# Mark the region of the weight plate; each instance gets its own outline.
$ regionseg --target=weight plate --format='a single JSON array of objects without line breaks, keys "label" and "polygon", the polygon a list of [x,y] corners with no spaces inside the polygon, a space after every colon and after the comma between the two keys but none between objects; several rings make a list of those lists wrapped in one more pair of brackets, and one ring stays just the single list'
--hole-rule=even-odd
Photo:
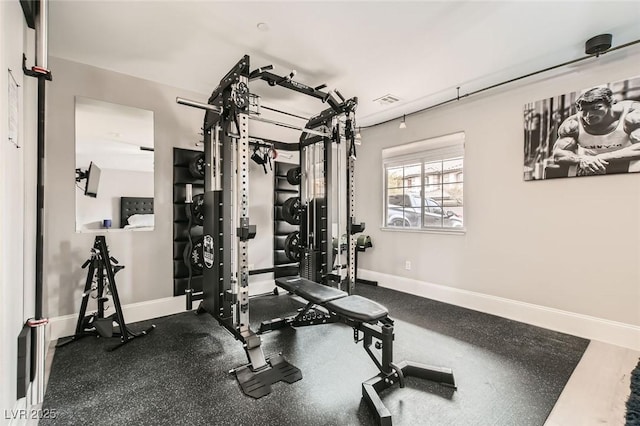
[{"label": "weight plate", "polygon": [[197,194],[192,197],[192,202],[186,207],[190,209],[192,224],[202,226],[204,222],[204,194]]},{"label": "weight plate", "polygon": [[189,163],[189,171],[192,177],[199,179],[203,179],[205,175],[204,153],[200,153],[191,159]]},{"label": "weight plate", "polygon": [[296,168],[289,169],[286,176],[288,183],[295,186],[295,185],[299,185],[301,182],[301,168],[299,167],[294,167]]},{"label": "weight plate", "polygon": [[362,234],[358,236],[357,241],[357,246],[365,249],[373,246],[372,245],[372,244],[370,236]]},{"label": "weight plate", "polygon": [[203,269],[203,238],[202,236],[193,240],[193,245],[190,247],[189,243],[185,247],[183,254],[183,259],[188,268],[189,268],[195,273],[201,273]]},{"label": "weight plate", "polygon": [[286,222],[293,225],[300,225],[300,199],[297,197],[290,197],[283,203],[282,208],[282,215]]},{"label": "weight plate", "polygon": [[301,258],[301,254],[299,244],[299,231],[294,231],[287,236],[285,240],[284,246],[285,254],[291,261],[295,262],[299,262]]}]

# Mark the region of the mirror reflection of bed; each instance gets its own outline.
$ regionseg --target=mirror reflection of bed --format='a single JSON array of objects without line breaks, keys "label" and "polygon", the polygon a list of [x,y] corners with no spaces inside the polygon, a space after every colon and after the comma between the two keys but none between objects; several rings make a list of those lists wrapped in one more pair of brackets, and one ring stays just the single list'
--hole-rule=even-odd
[{"label": "mirror reflection of bed", "polygon": [[154,126],[153,111],[76,96],[76,232],[91,232],[104,231],[106,227],[115,230],[153,230],[154,164]]},{"label": "mirror reflection of bed", "polygon": [[154,201],[152,197],[121,197],[120,206],[120,228],[125,229],[134,229],[138,230],[153,229],[154,225]]}]

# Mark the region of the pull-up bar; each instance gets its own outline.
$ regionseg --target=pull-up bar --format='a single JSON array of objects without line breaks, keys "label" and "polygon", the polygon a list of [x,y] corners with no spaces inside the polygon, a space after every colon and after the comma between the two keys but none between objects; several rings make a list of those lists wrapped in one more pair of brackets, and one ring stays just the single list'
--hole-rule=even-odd
[{"label": "pull-up bar", "polygon": [[[249,115],[249,119],[266,123],[301,131],[307,133],[327,137],[331,137],[331,134],[310,129],[307,128],[264,118],[253,115]],[[208,104],[177,97],[176,103],[201,109],[213,111],[220,114],[222,113],[222,108]]]},{"label": "pull-up bar", "polygon": [[249,118],[253,120],[275,125],[288,128],[290,129],[299,130],[306,133],[317,135],[325,137],[332,137],[329,133],[318,131],[299,126],[293,125],[272,120],[253,115],[250,115]]},{"label": "pull-up bar", "polygon": [[282,114],[301,119],[306,120],[308,121],[309,119],[310,118],[301,116],[291,113],[283,111],[270,107],[262,105],[260,105],[260,108],[276,112]]}]

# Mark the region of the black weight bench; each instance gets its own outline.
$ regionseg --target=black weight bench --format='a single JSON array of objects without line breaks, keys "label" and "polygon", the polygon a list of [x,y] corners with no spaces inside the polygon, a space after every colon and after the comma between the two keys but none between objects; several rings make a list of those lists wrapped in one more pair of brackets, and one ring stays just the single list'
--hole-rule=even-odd
[{"label": "black weight bench", "polygon": [[[363,347],[381,373],[362,383],[362,395],[370,406],[375,410],[378,425],[392,425],[391,414],[381,401],[379,393],[397,383],[404,388],[404,377],[411,376],[433,381],[455,389],[455,381],[451,368],[435,367],[407,361],[396,364],[393,361],[393,347],[394,333],[393,320],[389,318],[387,309],[379,303],[358,295],[349,295],[344,291],[299,277],[277,277],[276,284],[283,289],[308,301],[307,305],[294,316],[286,318],[277,318],[261,324],[259,333],[289,326],[303,326],[336,322],[344,323],[354,328],[354,343],[363,342]],[[374,347],[381,350],[381,356],[376,356],[370,347],[376,338]],[[360,339],[360,332],[364,333]]]}]

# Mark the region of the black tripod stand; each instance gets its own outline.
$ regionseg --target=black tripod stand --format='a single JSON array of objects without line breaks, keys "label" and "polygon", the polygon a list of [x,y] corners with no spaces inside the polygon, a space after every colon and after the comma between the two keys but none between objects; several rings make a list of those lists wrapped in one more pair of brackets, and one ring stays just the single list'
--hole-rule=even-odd
[{"label": "black tripod stand", "polygon": [[[109,349],[111,351],[116,349],[137,337],[142,337],[154,329],[155,324],[140,333],[135,333],[128,329],[125,322],[114,277],[116,273],[125,267],[117,265],[118,261],[109,255],[105,236],[96,236],[90,258],[82,265],[83,269],[89,266],[80,311],[78,317],[75,334],[68,340],[59,344],[55,347],[60,347],[87,336],[120,337],[121,343]],[[115,310],[115,314],[104,317],[105,304],[109,299],[105,294],[105,273]],[[90,295],[93,290],[97,290],[97,302],[98,308],[96,312],[85,316]],[[119,332],[114,332],[113,322],[118,324]],[[96,287],[93,286],[94,276],[96,277]]]}]

